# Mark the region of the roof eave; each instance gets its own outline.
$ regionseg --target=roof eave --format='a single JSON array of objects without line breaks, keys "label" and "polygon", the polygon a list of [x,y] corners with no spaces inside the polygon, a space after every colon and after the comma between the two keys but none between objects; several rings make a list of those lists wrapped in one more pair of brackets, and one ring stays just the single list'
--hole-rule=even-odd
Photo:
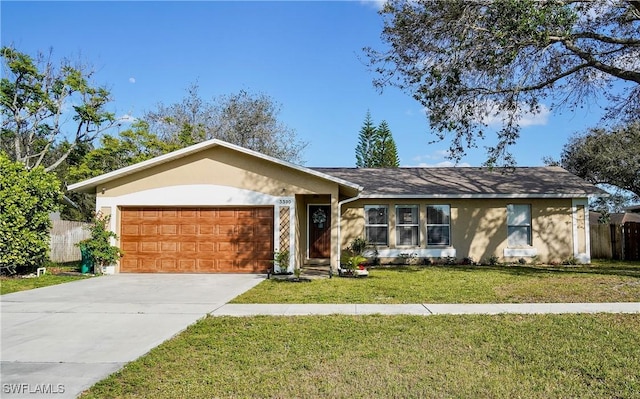
[{"label": "roof eave", "polygon": [[525,194],[507,194],[501,193],[497,194],[485,193],[479,193],[477,194],[407,194],[403,195],[387,194],[364,194],[360,195],[360,199],[446,199],[498,199],[541,198],[545,199],[562,198],[590,198],[602,196],[607,196],[602,194],[576,193],[559,193],[537,194],[533,193]]}]

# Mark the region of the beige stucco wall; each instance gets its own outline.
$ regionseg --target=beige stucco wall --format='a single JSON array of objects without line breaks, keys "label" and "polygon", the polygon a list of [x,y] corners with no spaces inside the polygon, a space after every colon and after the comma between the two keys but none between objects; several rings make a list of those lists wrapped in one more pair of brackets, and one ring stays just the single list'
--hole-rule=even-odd
[{"label": "beige stucco wall", "polygon": [[126,176],[98,186],[97,191],[97,197],[114,197],[157,188],[172,186],[202,184],[213,184],[249,190],[275,196],[292,196],[296,194],[313,194],[337,191],[337,184],[318,178],[294,169],[222,147],[215,147]]},{"label": "beige stucco wall", "polygon": [[[532,249],[536,250],[539,260],[544,262],[564,260],[574,255],[573,235],[572,206],[572,199],[461,199],[439,200],[376,200],[366,199],[345,204],[342,211],[343,218],[341,240],[341,248],[346,247],[355,237],[364,237],[364,205],[387,205],[389,217],[389,249],[400,249],[407,252],[411,252],[412,247],[398,247],[395,243],[395,206],[401,204],[419,205],[420,215],[420,246],[415,248],[431,248],[426,246],[426,204],[451,205],[451,248],[455,249],[456,257],[459,261],[468,256],[475,261],[487,260],[490,256],[497,256],[503,261],[518,260],[520,256],[505,258],[504,251],[507,246],[507,204],[527,204],[531,205],[532,231]],[[584,223],[578,223],[578,236],[585,237]]]}]

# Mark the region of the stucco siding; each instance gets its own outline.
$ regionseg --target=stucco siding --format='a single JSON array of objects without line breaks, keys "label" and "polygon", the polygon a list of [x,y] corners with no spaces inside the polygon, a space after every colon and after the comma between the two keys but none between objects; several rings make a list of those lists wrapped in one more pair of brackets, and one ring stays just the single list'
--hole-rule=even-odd
[{"label": "stucco siding", "polygon": [[240,153],[221,147],[214,147],[202,152],[194,154],[122,177],[99,186],[97,192],[97,197],[115,197],[143,191],[172,186],[213,184],[254,191],[273,196],[292,196],[296,194],[306,194],[323,193],[333,189],[335,184],[286,167]]},{"label": "stucco siding", "polygon": [[[459,260],[470,258],[476,261],[486,261],[494,255],[504,261],[514,261],[522,257],[529,260],[535,255],[542,262],[560,262],[574,255],[574,242],[572,218],[572,199],[473,199],[385,200],[366,199],[345,204],[342,210],[342,225],[341,248],[345,248],[355,237],[365,237],[364,205],[388,205],[389,223],[389,245],[377,247],[380,252],[387,255],[412,254],[418,257],[440,257],[453,256]],[[531,246],[509,248],[507,240],[508,231],[507,218],[507,208],[508,204],[520,204],[531,205]],[[450,246],[427,246],[426,205],[449,205],[451,218],[450,229]],[[401,205],[419,205],[419,246],[407,247],[396,245],[396,231],[395,206]],[[580,233],[584,238],[584,223],[579,223],[577,227]]]}]

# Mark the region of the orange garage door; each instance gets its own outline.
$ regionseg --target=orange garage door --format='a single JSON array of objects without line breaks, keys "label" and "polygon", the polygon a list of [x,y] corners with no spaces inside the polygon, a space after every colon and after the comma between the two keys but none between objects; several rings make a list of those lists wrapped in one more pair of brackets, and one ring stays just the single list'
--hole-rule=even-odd
[{"label": "orange garage door", "polygon": [[125,208],[121,209],[121,247],[125,254],[121,261],[121,272],[218,273],[254,273],[265,272],[271,265],[270,261],[273,257],[273,207],[201,208]]}]

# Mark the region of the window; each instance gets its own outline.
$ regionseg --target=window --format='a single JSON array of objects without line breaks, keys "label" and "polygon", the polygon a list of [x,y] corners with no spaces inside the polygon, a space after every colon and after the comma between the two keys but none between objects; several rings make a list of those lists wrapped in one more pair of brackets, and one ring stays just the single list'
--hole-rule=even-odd
[{"label": "window", "polygon": [[427,246],[450,246],[450,205],[427,205]]},{"label": "window", "polygon": [[419,246],[419,224],[418,205],[398,205],[396,208],[396,245],[401,246]]},{"label": "window", "polygon": [[385,205],[365,205],[365,233],[367,241],[372,244],[381,245],[388,245],[388,207]]},{"label": "window", "polygon": [[508,247],[514,247],[531,246],[531,209],[529,204],[509,204],[507,207],[508,241]]}]

